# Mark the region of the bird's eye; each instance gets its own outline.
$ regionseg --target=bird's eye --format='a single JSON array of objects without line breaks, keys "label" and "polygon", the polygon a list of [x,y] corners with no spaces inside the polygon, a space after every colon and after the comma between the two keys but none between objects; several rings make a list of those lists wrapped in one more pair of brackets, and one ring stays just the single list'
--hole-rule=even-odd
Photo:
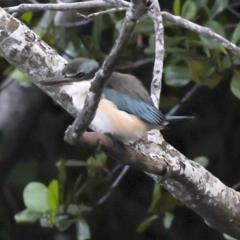
[{"label": "bird's eye", "polygon": [[84,77],[85,74],[82,72],[78,72],[80,73],[77,73],[75,77],[77,78],[81,78]]}]

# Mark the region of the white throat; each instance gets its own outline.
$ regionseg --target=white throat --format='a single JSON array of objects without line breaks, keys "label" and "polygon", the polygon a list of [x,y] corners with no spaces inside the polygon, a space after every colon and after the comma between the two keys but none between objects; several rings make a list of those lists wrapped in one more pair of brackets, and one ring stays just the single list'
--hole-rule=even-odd
[{"label": "white throat", "polygon": [[91,86],[91,82],[93,81],[88,80],[87,81],[75,82],[72,83],[67,85],[63,85],[61,88],[62,91],[69,95],[72,99],[74,107],[79,111],[82,109],[86,98],[86,96]]}]

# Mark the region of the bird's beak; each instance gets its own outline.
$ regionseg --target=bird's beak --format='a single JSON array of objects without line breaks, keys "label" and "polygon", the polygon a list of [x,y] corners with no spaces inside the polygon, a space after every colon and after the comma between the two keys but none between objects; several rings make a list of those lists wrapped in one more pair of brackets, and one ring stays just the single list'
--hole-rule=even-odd
[{"label": "bird's beak", "polygon": [[66,84],[79,81],[81,80],[74,78],[68,78],[63,76],[59,76],[57,77],[47,78],[43,80],[42,80],[38,82],[44,85],[50,85],[48,86],[59,84]]}]

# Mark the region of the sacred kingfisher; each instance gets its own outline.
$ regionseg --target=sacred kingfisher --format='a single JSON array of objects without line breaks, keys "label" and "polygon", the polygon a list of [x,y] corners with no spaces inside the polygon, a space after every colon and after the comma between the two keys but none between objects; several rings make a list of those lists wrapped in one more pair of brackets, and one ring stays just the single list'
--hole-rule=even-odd
[{"label": "sacred kingfisher", "polygon": [[[142,137],[149,131],[153,129],[162,129],[171,121],[191,118],[193,117],[177,116],[171,116],[165,117],[160,110],[155,107],[147,91],[139,80],[134,76],[127,74],[122,74],[117,72],[113,72],[109,79],[105,89],[104,90],[94,118],[89,127],[95,131],[112,135],[116,139],[123,142],[132,141]],[[95,60],[83,58],[71,60],[62,71],[63,75],[40,82],[46,85],[60,84],[64,86],[64,91],[72,97],[73,104],[78,111],[82,110],[88,92],[91,86],[91,83],[95,75],[99,68],[99,64]]]}]

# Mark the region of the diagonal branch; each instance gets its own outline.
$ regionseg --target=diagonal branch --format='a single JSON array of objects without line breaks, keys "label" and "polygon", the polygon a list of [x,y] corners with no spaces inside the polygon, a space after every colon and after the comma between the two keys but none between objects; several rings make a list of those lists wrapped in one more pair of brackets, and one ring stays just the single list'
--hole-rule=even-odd
[{"label": "diagonal branch", "polygon": [[[130,152],[128,147],[121,145],[115,145],[110,137],[99,133],[87,133],[85,132],[80,141],[80,143],[95,148],[97,147],[99,142],[101,143],[101,149],[116,160],[145,171],[147,169],[148,173],[157,171],[158,166],[159,168],[159,174],[149,174],[152,178],[170,192],[172,195],[198,214],[204,219],[207,224],[213,228],[226,233],[238,239],[240,238],[240,193],[226,186],[218,179],[197,163],[189,160],[165,141],[160,145],[150,141],[145,144],[145,154],[141,154],[137,149],[133,155],[132,148]],[[145,156],[148,156],[154,153],[149,149],[155,149],[156,155],[153,161],[152,157],[149,163]]]}]

